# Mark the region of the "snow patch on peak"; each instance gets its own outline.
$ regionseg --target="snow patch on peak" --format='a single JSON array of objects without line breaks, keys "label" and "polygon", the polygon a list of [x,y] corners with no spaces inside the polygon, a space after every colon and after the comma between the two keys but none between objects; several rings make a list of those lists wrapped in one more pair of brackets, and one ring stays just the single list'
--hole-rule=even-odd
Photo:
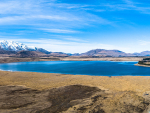
[{"label": "snow patch on peak", "polygon": [[34,48],[31,48],[26,45],[25,44],[13,41],[12,41],[2,40],[4,41],[0,41],[0,49],[11,51],[15,51],[26,50],[35,50],[35,46]]},{"label": "snow patch on peak", "polygon": [[37,47],[33,46],[28,46],[28,48],[32,49],[37,50]]}]

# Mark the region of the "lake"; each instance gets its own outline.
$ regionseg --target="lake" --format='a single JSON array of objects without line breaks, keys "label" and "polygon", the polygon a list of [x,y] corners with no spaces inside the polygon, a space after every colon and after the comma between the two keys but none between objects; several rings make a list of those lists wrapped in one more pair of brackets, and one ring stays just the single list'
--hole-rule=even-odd
[{"label": "lake", "polygon": [[135,66],[133,65],[137,63],[135,60],[134,62],[128,61],[121,61],[117,62],[113,61],[38,61],[34,62],[22,62],[12,63],[0,64],[0,69],[6,71],[15,71],[32,72],[51,73],[71,74],[77,75],[76,74],[82,75],[86,75],[103,76],[121,76],[125,75],[142,76],[146,76],[150,75],[150,67],[145,67]]}]

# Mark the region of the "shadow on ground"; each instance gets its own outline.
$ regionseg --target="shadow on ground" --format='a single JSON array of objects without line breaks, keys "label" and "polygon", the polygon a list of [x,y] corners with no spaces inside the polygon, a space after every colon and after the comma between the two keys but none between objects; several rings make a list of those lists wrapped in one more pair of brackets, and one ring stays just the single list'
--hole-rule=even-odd
[{"label": "shadow on ground", "polygon": [[149,99],[147,92],[143,97],[137,95],[133,92],[111,92],[104,90],[102,90],[96,87],[92,87],[79,85],[70,85],[72,86],[67,86],[43,91],[33,90],[34,89],[27,88],[20,86],[0,86],[0,113],[144,113],[148,113]]}]

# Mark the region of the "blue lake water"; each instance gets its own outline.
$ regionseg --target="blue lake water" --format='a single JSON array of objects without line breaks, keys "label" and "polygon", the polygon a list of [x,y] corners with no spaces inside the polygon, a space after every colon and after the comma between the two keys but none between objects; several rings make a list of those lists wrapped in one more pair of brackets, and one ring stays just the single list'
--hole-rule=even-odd
[{"label": "blue lake water", "polygon": [[83,75],[87,75],[106,76],[113,76],[130,75],[137,76],[139,75],[146,76],[150,75],[150,67],[146,67],[134,66],[137,62],[124,61],[119,62],[109,61],[38,61],[34,62],[26,62],[12,63],[0,64],[0,68],[1,70],[10,71],[18,71],[33,72],[52,73],[70,74],[74,74],[74,75],[78,74]]}]

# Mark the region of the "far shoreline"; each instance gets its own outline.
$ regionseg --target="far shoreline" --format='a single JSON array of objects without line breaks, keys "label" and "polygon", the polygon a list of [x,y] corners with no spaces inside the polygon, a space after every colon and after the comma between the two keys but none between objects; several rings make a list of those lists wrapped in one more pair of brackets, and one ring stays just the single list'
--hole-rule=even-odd
[{"label": "far shoreline", "polygon": [[143,59],[143,57],[112,57],[96,58],[88,58],[72,57],[38,57],[32,58],[34,57],[27,58],[11,57],[0,57],[0,63],[6,63],[21,62],[36,61],[139,61]]}]

